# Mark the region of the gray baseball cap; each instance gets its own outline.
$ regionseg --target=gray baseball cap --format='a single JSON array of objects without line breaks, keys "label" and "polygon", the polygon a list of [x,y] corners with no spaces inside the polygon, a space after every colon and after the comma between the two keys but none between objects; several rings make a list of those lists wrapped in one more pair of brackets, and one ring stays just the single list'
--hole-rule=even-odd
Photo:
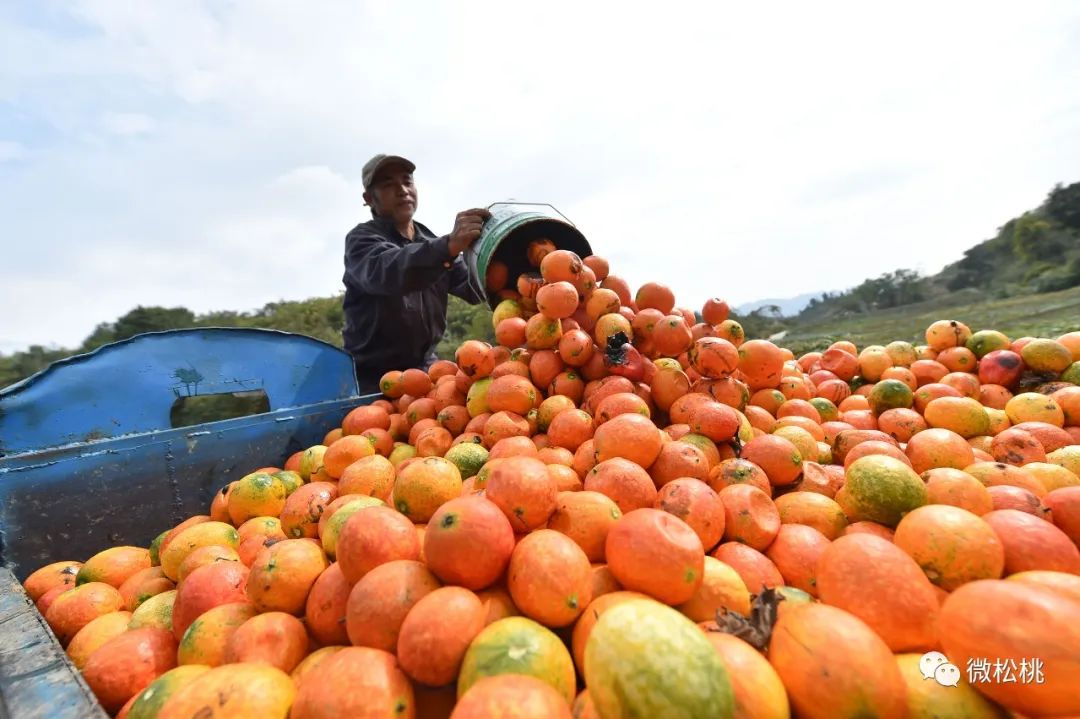
[{"label": "gray baseball cap", "polygon": [[378,154],[371,158],[364,166],[362,170],[362,176],[363,186],[365,190],[370,189],[378,172],[388,166],[397,164],[404,165],[412,173],[415,169],[415,164],[403,157],[395,155]]}]

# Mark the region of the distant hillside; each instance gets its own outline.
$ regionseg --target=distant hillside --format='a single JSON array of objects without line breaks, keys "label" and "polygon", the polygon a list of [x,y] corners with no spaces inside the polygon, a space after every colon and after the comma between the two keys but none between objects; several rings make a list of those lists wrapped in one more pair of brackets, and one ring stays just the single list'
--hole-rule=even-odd
[{"label": "distant hillside", "polygon": [[[845,339],[855,342],[858,348],[902,339],[917,344],[925,342],[925,329],[937,319],[955,319],[969,325],[973,331],[984,329],[996,329],[1013,338],[1028,336],[1057,337],[1067,332],[1080,331],[1080,285],[1067,290],[987,300],[982,292],[974,288],[968,288],[931,300],[899,306],[870,313],[786,323],[782,329],[785,333],[781,344],[798,354],[823,349],[836,340]],[[757,334],[752,333],[748,324],[747,335],[766,336],[778,330],[764,323]]]},{"label": "distant hillside", "polygon": [[813,298],[788,324],[793,328],[826,321],[860,317],[868,314],[923,302],[947,303],[954,293],[963,292],[968,301],[986,301],[1059,291],[1080,286],[1080,182],[1068,186],[1056,185],[1040,206],[1007,221],[994,236],[968,249],[962,258],[933,276],[923,276],[912,270],[900,269],[866,281],[856,287],[842,293],[825,293]]},{"label": "distant hillside", "polygon": [[746,315],[756,310],[776,306],[782,316],[794,316],[801,312],[809,303],[813,299],[820,296],[822,292],[818,291],[785,298],[768,298],[745,303],[732,308],[735,312],[741,315]]}]

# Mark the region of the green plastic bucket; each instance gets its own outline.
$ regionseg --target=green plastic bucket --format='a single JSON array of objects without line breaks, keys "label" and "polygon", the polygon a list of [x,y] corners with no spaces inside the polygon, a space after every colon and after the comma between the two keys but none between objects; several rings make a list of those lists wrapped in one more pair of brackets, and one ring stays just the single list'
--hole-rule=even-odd
[{"label": "green plastic bucket", "polygon": [[[493,260],[498,260],[507,264],[510,278],[517,278],[522,272],[537,271],[529,263],[526,254],[529,243],[538,238],[549,238],[557,248],[571,250],[583,258],[592,255],[591,247],[583,234],[561,213],[551,205],[538,203],[500,202],[488,206],[491,216],[484,226],[481,235],[465,253],[465,261],[469,265],[473,278],[483,290],[488,268]],[[498,304],[499,298],[485,289],[484,293],[492,309]]]}]

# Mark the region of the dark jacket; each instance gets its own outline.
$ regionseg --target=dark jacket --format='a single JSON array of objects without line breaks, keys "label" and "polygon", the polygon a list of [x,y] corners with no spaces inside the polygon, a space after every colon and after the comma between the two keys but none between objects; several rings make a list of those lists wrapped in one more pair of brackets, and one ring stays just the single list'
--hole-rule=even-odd
[{"label": "dark jacket", "polygon": [[437,237],[425,226],[414,221],[415,239],[410,241],[399,233],[389,219],[376,218],[358,225],[347,234],[345,247],[344,347],[354,358],[362,389],[370,387],[387,371],[427,367],[436,359],[433,351],[445,332],[448,295],[452,293],[473,305],[486,299],[469,280],[469,271],[462,256],[450,259],[447,236]]}]

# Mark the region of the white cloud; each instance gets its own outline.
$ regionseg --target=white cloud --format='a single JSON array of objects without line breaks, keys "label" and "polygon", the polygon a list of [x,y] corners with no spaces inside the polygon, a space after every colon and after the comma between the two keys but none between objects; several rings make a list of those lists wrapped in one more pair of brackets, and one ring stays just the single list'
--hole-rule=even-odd
[{"label": "white cloud", "polygon": [[156,124],[153,118],[144,114],[136,113],[126,113],[108,112],[103,115],[101,122],[106,131],[119,136],[132,136],[149,134],[154,131]]},{"label": "white cloud", "polygon": [[455,5],[241,3],[224,5],[148,3],[120,5],[102,0],[78,3],[66,33],[0,13],[0,99],[17,128],[0,127],[24,161],[0,165],[0,213],[11,220],[5,235],[23,240],[3,255],[21,271],[0,285],[6,336],[75,346],[101,321],[111,320],[137,304],[182,304],[197,311],[255,308],[268,301],[330,294],[341,288],[343,235],[366,216],[359,185],[359,169],[374,152],[404,153],[418,164],[421,222],[447,232],[456,210],[510,198],[554,203],[633,286],[652,279],[669,282],[687,307],[719,294],[734,303],[848,286],[899,266],[938,270],[1014,215],[1037,204],[1055,182],[1080,180],[1080,15],[1075,4],[947,6],[918,3],[902,12],[863,3],[747,7],[692,2],[667,13],[635,13],[613,3],[550,2],[543,10],[489,1]]}]

